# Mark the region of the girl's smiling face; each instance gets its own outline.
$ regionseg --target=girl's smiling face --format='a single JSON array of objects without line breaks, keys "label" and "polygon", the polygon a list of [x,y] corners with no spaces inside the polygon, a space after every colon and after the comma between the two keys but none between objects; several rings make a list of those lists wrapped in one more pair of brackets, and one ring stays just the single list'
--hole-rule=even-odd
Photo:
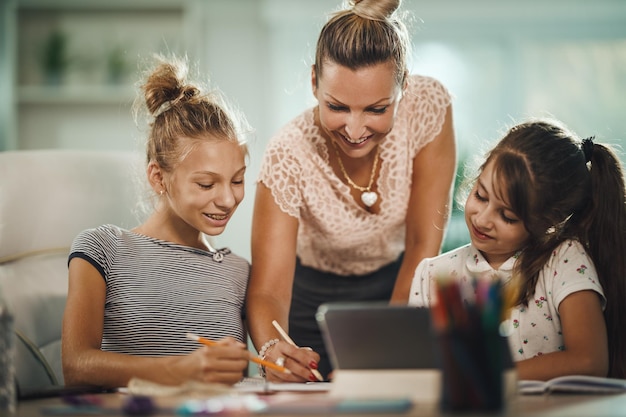
[{"label": "girl's smiling face", "polygon": [[173,214],[192,227],[208,235],[213,236],[222,233],[244,196],[245,153],[238,144],[224,140],[200,141],[175,169],[170,178],[172,182],[168,196],[169,208]]},{"label": "girl's smiling face", "polygon": [[493,173],[493,162],[489,162],[484,168],[473,187],[465,205],[465,219],[473,245],[480,250],[485,258],[494,269],[498,269],[502,264],[519,250],[523,248],[530,236],[524,224],[508,205],[506,197],[501,194],[501,190]]}]

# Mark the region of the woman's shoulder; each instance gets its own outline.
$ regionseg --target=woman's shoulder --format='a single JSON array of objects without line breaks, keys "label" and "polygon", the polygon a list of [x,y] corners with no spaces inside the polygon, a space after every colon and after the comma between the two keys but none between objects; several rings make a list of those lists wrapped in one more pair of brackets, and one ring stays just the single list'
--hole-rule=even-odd
[{"label": "woman's shoulder", "polygon": [[314,135],[320,130],[315,126],[313,108],[308,108],[290,120],[285,124],[274,134],[270,140],[270,144],[281,144],[286,143],[295,144],[300,143],[303,136],[309,136]]},{"label": "woman's shoulder", "polygon": [[[298,167],[308,162],[312,155],[319,154],[324,141],[320,133],[319,129],[314,122],[314,118],[313,107],[301,113],[285,125],[274,135],[270,139],[264,151],[264,165],[273,168],[266,175],[276,175],[276,169],[284,169],[288,172],[297,172]],[[295,167],[296,171],[292,171]]]},{"label": "woman's shoulder", "polygon": [[432,100],[440,101],[446,105],[451,101],[451,94],[444,84],[439,80],[431,76],[417,74],[413,74],[408,77],[405,96],[409,98],[420,99],[428,98]]},{"label": "woman's shoulder", "polygon": [[443,127],[447,110],[452,101],[452,97],[444,85],[438,80],[432,77],[416,74],[409,76],[402,100],[398,108],[398,132],[403,131],[406,136],[420,138],[414,142],[414,151],[416,152],[436,137]]}]

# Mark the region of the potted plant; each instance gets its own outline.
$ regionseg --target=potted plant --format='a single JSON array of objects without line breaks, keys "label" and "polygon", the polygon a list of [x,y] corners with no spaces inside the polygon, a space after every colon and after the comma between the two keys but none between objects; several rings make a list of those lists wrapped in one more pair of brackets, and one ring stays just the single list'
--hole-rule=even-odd
[{"label": "potted plant", "polygon": [[69,64],[69,60],[67,51],[68,43],[68,38],[66,34],[59,30],[54,30],[49,36],[44,45],[42,53],[42,63],[45,79],[50,84],[60,84],[63,80],[66,71]]},{"label": "potted plant", "polygon": [[108,81],[113,84],[117,84],[121,83],[128,72],[129,68],[129,63],[126,56],[126,51],[120,46],[116,46],[109,51],[107,55],[107,67]]}]

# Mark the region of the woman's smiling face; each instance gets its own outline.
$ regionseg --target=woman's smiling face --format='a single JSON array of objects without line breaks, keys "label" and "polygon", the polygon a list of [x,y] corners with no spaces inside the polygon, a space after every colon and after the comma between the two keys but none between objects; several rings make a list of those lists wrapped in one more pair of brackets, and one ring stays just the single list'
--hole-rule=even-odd
[{"label": "woman's smiling face", "polygon": [[315,70],[312,76],[313,92],[319,103],[319,120],[323,130],[347,156],[357,158],[367,155],[380,143],[393,127],[398,104],[402,94],[402,88],[396,82],[394,67],[391,63],[383,63],[353,70],[332,62],[325,62],[321,79],[315,80]]},{"label": "woman's smiling face", "polygon": [[465,218],[472,242],[476,248],[480,250],[491,266],[496,269],[525,245],[530,235],[526,229],[524,224],[511,209],[505,200],[506,196],[501,195],[502,187],[498,187],[497,179],[493,176],[493,162],[489,162],[484,168],[471,191],[465,205]]}]

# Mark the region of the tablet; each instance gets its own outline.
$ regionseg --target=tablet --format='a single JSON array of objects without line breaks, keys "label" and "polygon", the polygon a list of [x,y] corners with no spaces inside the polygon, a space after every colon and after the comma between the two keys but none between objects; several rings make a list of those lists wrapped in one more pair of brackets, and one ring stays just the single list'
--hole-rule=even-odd
[{"label": "tablet", "polygon": [[336,302],[322,304],[317,311],[316,317],[333,369],[429,369],[438,368],[435,352],[435,341],[431,330],[430,309],[403,305],[391,305],[386,302]]}]

